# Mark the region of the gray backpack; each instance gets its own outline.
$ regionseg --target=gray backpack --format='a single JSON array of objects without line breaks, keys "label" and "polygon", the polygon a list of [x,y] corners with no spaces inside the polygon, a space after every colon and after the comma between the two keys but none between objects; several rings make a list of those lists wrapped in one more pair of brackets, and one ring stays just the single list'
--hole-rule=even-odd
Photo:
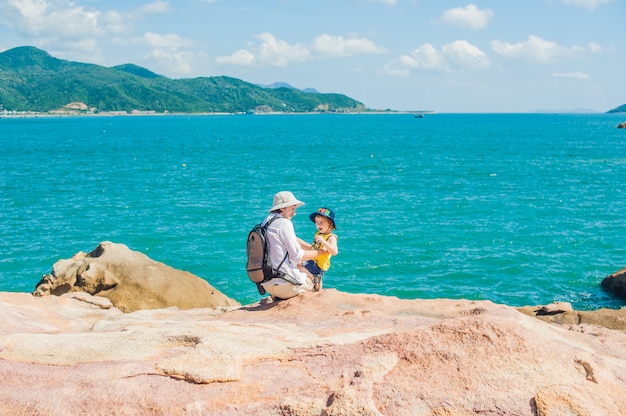
[{"label": "gray backpack", "polygon": [[266,231],[270,224],[280,216],[275,216],[269,220],[263,225],[259,224],[255,225],[249,233],[247,241],[247,260],[246,269],[249,279],[255,283],[260,294],[264,295],[266,292],[262,285],[262,283],[270,280],[275,277],[279,277],[291,282],[297,284],[291,277],[279,271],[278,270],[287,258],[287,253],[277,268],[273,268],[269,253],[269,249],[266,237]]}]

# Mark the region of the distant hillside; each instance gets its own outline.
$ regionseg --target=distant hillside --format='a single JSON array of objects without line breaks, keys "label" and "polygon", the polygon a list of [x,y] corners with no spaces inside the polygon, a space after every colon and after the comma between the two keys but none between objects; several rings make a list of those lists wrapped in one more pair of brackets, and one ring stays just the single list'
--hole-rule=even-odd
[{"label": "distant hillside", "polygon": [[[0,53],[0,105],[7,111],[47,112],[59,109],[72,103],[73,108],[86,108],[93,112],[132,111],[146,111],[184,113],[225,112],[229,113],[252,112],[309,112],[313,111],[330,112],[350,112],[367,110],[363,104],[344,95],[312,93],[292,88],[265,88],[234,78],[222,76],[175,80],[154,73],[147,69],[131,64],[122,65],[109,68],[97,65],[73,62],[54,58],[46,52],[33,47],[19,47]],[[81,102],[86,106],[77,106]]]},{"label": "distant hillside", "polygon": [[[268,85],[256,84],[264,88],[273,88],[271,89],[280,88],[289,88],[293,89],[296,88],[287,83],[281,82],[275,82],[275,83]],[[299,91],[310,93],[319,93],[316,89],[312,88],[304,88],[306,89],[302,89]]]},{"label": "distant hillside", "polygon": [[626,112],[626,104],[620,106],[608,111],[607,113],[621,113]]}]

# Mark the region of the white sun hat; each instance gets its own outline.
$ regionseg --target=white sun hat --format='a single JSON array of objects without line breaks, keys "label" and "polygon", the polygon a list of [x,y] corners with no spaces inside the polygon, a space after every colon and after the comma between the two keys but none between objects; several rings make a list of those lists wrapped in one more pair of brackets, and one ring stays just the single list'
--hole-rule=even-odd
[{"label": "white sun hat", "polygon": [[291,206],[299,207],[300,206],[305,205],[305,203],[296,199],[292,192],[286,191],[282,191],[275,194],[273,200],[273,205],[269,212],[284,208]]}]

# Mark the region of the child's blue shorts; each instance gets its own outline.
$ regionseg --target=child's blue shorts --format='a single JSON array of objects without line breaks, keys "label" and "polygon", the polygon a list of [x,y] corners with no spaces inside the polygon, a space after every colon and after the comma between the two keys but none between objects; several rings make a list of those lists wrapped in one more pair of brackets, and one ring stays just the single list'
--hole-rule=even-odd
[{"label": "child's blue shorts", "polygon": [[303,266],[314,276],[319,275],[323,275],[325,272],[325,270],[321,269],[314,260],[309,260],[305,262],[304,261]]}]

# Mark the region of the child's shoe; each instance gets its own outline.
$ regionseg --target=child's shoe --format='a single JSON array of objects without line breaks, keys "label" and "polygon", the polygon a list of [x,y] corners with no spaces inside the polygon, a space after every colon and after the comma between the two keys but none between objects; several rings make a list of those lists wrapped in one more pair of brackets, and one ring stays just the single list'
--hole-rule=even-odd
[{"label": "child's shoe", "polygon": [[322,286],[322,275],[315,275],[313,281],[313,290],[316,291],[316,292],[321,290]]}]

